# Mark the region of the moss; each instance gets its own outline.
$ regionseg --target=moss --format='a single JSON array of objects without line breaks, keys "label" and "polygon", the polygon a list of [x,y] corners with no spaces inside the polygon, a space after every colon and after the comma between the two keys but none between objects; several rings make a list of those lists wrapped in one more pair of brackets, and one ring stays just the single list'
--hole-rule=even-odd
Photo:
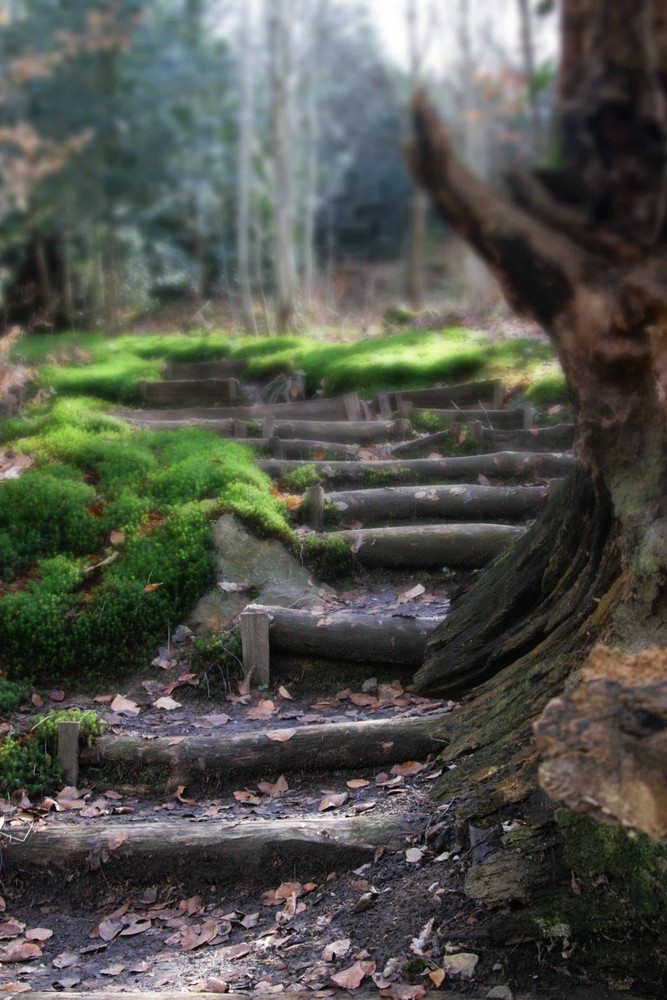
[{"label": "moss", "polygon": [[303,493],[310,486],[318,484],[321,478],[315,465],[307,465],[298,468],[284,475],[284,481],[289,492],[294,493]]},{"label": "moss", "polygon": [[527,399],[536,406],[543,407],[559,404],[566,404],[571,402],[571,395],[565,377],[560,370],[551,370],[534,379],[527,389],[525,394]]},{"label": "moss", "polygon": [[200,677],[200,690],[209,697],[224,695],[236,689],[236,685],[243,675],[241,640],[240,629],[236,628],[217,632],[210,632],[195,638],[193,645],[193,654],[190,669]]},{"label": "moss", "polygon": [[6,736],[0,738],[0,793],[4,796],[11,794],[19,789],[23,789],[30,798],[41,797],[55,790],[62,785],[63,772],[52,754],[46,751],[42,741],[32,734],[20,737]]},{"label": "moss", "polygon": [[80,724],[79,739],[81,747],[91,747],[97,738],[105,732],[107,726],[95,711],[73,708],[50,712],[46,715],[36,716],[31,730],[43,744],[49,754],[55,755],[57,751],[58,737],[58,728],[61,723],[74,722]]},{"label": "moss", "polygon": [[300,557],[311,567],[316,576],[321,580],[338,579],[352,576],[358,568],[357,559],[347,543],[341,538],[335,538],[324,535],[308,534],[299,540]]},{"label": "moss", "polygon": [[25,682],[21,683],[12,682],[0,676],[0,718],[5,719],[14,712],[30,697],[31,691],[31,686]]}]

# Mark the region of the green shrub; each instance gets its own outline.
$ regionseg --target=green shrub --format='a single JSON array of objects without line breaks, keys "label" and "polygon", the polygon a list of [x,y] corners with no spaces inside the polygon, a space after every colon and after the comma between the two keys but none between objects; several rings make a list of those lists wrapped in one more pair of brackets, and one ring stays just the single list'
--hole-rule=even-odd
[{"label": "green shrub", "polygon": [[26,683],[18,683],[7,680],[6,678],[0,677],[0,718],[6,718],[14,712],[30,697],[31,691],[31,687]]},{"label": "green shrub", "polygon": [[0,740],[0,794],[7,796],[19,789],[24,789],[31,799],[41,797],[54,791],[62,785],[63,773],[54,756],[45,751],[43,742],[32,734],[20,737],[6,736]]},{"label": "green shrub", "polygon": [[95,711],[76,708],[58,710],[36,717],[31,731],[41,743],[49,754],[53,755],[57,754],[58,738],[58,728],[61,723],[68,722],[75,722],[80,724],[79,737],[81,747],[91,747],[97,738],[105,732],[107,726]]}]

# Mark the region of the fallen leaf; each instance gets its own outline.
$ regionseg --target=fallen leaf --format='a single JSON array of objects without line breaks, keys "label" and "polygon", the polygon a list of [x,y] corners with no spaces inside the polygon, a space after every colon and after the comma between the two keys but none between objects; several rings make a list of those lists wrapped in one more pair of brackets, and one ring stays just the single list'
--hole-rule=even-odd
[{"label": "fallen leaf", "polygon": [[47,940],[53,936],[53,930],[39,927],[27,930],[25,934],[26,941],[42,942]]},{"label": "fallen leaf", "polygon": [[42,956],[42,950],[37,944],[28,942],[16,941],[4,946],[0,950],[0,963],[10,963],[28,961],[32,961]]},{"label": "fallen leaf", "polygon": [[250,805],[261,805],[263,800],[258,796],[253,793],[242,790],[233,792],[235,800],[243,804]]},{"label": "fallen leaf", "polygon": [[182,707],[182,704],[168,696],[164,696],[156,700],[153,704],[154,707],[167,711],[172,711]]},{"label": "fallen leaf", "polygon": [[395,765],[391,768],[391,773],[395,775],[410,776],[418,774],[429,766],[426,764],[422,764],[416,761],[407,761],[407,762]]},{"label": "fallen leaf", "polygon": [[268,731],[267,730],[266,735],[270,740],[283,743],[289,741],[294,736],[297,731],[296,729],[289,729],[288,728]]},{"label": "fallen leaf", "polygon": [[278,690],[280,697],[286,700],[293,700],[293,696],[289,692],[284,686],[280,686]]},{"label": "fallen leaf", "polygon": [[183,804],[187,804],[188,805],[193,804],[195,800],[184,797],[185,785],[179,785],[173,795],[175,799]]},{"label": "fallen leaf", "polygon": [[352,779],[346,782],[347,786],[352,789],[358,789],[369,786],[370,782],[368,780],[359,778],[357,779]]},{"label": "fallen leaf", "polygon": [[100,921],[96,929],[100,938],[105,941],[111,941],[120,934],[123,929],[124,925],[121,920],[115,920],[107,918],[107,919]]},{"label": "fallen leaf", "polygon": [[140,714],[140,708],[136,703],[119,694],[117,694],[111,703],[110,708],[114,713],[128,717],[134,717]]},{"label": "fallen leaf", "polygon": [[118,831],[111,834],[107,842],[108,849],[112,851],[118,849],[124,842],[128,840],[129,835],[127,831]]},{"label": "fallen leaf", "polygon": [[424,858],[424,853],[421,849],[417,848],[411,848],[405,851],[406,862],[411,863],[418,863]]},{"label": "fallen leaf", "polygon": [[58,702],[62,702],[65,697],[64,691],[60,689],[56,689],[48,693],[48,697],[51,701]]},{"label": "fallen leaf", "polygon": [[348,938],[335,941],[325,946],[322,953],[323,961],[332,962],[343,957],[349,952],[351,945],[351,939]]},{"label": "fallen leaf", "polygon": [[154,591],[160,588],[164,584],[161,582],[157,582],[155,583],[151,583],[147,584],[144,588],[144,592],[149,593]]},{"label": "fallen leaf", "polygon": [[369,961],[359,961],[347,969],[332,975],[330,979],[343,989],[357,989],[365,977],[372,975],[376,968],[375,962]]},{"label": "fallen leaf", "polygon": [[247,719],[254,721],[262,721],[268,719],[279,711],[272,700],[266,699],[261,699],[256,706],[248,710],[247,715]]},{"label": "fallen leaf", "polygon": [[429,972],[429,977],[437,989],[441,986],[446,977],[445,969],[436,969]]},{"label": "fallen leaf", "polygon": [[74,952],[69,952],[65,951],[56,956],[52,961],[53,967],[60,969],[69,968],[78,963],[79,961],[79,954]]},{"label": "fallen leaf", "polygon": [[415,599],[425,593],[425,587],[421,583],[412,588],[402,593],[398,597],[398,603],[403,604],[407,603]]},{"label": "fallen leaf", "polygon": [[351,703],[358,707],[378,707],[379,703],[377,698],[372,695],[364,693],[353,693],[348,697]]},{"label": "fallen leaf", "polygon": [[217,936],[218,930],[218,926],[215,921],[209,920],[198,926],[187,926],[181,932],[180,946],[182,951],[192,951],[211,942]]},{"label": "fallen leaf", "polygon": [[139,918],[139,919],[130,924],[123,929],[120,934],[121,937],[135,936],[149,930],[152,926],[152,920],[147,918]]},{"label": "fallen leaf", "polygon": [[14,920],[10,920],[0,924],[0,940],[6,940],[15,938],[20,936],[25,928],[25,924]]},{"label": "fallen leaf", "polygon": [[99,970],[101,975],[113,977],[117,976],[121,974],[125,971],[125,966],[119,963],[115,964]]},{"label": "fallen leaf", "polygon": [[476,965],[478,964],[479,958],[476,954],[463,952],[450,955],[445,955],[443,959],[443,966],[448,974],[453,975],[458,975],[465,979],[469,979],[473,978]]},{"label": "fallen leaf", "polygon": [[392,1000],[422,1000],[426,993],[424,985],[416,985],[412,986],[408,984],[398,983],[393,983],[381,990],[380,996],[392,998]]},{"label": "fallen leaf", "polygon": [[232,961],[245,956],[251,952],[251,945],[241,943],[231,946],[219,949],[216,953],[216,957],[225,961]]},{"label": "fallen leaf", "polygon": [[285,777],[281,775],[275,783],[265,782],[258,783],[257,786],[260,792],[272,798],[281,796],[289,790],[289,786]]},{"label": "fallen leaf", "polygon": [[327,793],[321,801],[319,805],[319,811],[326,811],[330,809],[336,808],[344,804],[349,797],[347,792],[343,792],[341,793]]},{"label": "fallen leaf", "polygon": [[205,986],[205,990],[210,993],[221,993],[221,994],[229,992],[229,984],[225,981],[216,977],[211,977],[206,980]]},{"label": "fallen leaf", "polygon": [[7,983],[0,986],[0,993],[12,993],[10,994],[32,992],[33,988],[29,983]]},{"label": "fallen leaf", "polygon": [[31,701],[34,707],[38,708],[42,707],[44,703],[44,699],[37,693],[33,693],[31,697]]}]

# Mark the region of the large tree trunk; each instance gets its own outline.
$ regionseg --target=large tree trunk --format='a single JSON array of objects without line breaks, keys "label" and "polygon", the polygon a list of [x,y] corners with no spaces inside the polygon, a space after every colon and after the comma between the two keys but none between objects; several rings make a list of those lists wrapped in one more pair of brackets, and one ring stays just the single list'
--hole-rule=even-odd
[{"label": "large tree trunk", "polygon": [[[562,0],[563,60],[559,83],[562,160],[560,170],[512,177],[512,201],[493,192],[454,157],[449,133],[422,94],[415,100],[411,167],[441,213],[491,267],[516,311],[534,317],[550,333],[576,401],[579,469],[531,531],[486,572],[429,642],[425,662],[417,677],[418,690],[465,695],[463,708],[443,722],[441,737],[449,742],[443,757],[458,766],[444,771],[438,793],[455,802],[457,816],[487,822],[522,814],[542,829],[550,814],[538,792],[537,762],[532,725],[550,699],[573,687],[595,639],[620,646],[626,655],[667,643],[667,271],[665,260],[667,32],[667,0]],[[601,682],[586,684],[560,701],[542,727],[545,788],[570,807],[654,833],[659,827],[649,810],[624,811],[623,783],[638,767],[622,772],[623,753],[602,752],[592,737],[621,742],[624,713],[618,705],[639,703],[661,725],[666,677],[656,672],[656,681],[631,698],[620,684],[604,690],[616,709],[601,708]],[[499,851],[469,879],[478,896],[489,899],[483,876],[512,868],[515,888],[503,897],[530,899],[540,865],[517,868],[508,852]],[[566,753],[567,782],[557,757],[554,727],[579,739]],[[600,919],[601,892],[593,887],[581,911]],[[604,711],[604,724],[583,733],[581,721]],[[638,911],[628,904],[613,919],[633,920]],[[564,822],[566,849],[572,848],[573,824]],[[542,857],[549,857],[554,841],[542,838]],[[566,869],[560,899],[572,893]],[[655,767],[646,781],[655,790]],[[514,850],[517,866],[526,856]]]}]

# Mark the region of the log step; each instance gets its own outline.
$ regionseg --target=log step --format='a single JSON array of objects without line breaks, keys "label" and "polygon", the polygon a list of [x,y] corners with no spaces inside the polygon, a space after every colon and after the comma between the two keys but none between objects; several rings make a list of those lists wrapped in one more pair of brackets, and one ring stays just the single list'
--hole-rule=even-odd
[{"label": "log step", "polygon": [[453,458],[346,462],[342,461],[308,462],[270,459],[258,462],[258,467],[276,479],[305,467],[315,467],[323,482],[366,482],[370,485],[399,485],[407,482],[466,483],[483,475],[490,480],[522,480],[528,478],[554,479],[563,477],[577,464],[572,454],[554,453],[541,454],[505,451],[478,456],[459,456]]},{"label": "log step", "polygon": [[222,405],[233,403],[239,398],[239,382],[233,378],[226,379],[196,379],[165,381],[151,381],[143,380],[138,383],[139,389],[143,400],[148,403],[167,405],[190,405],[197,402],[206,401]]},{"label": "log step", "polygon": [[489,404],[493,408],[501,408],[504,396],[504,385],[498,380],[484,380],[475,382],[448,386],[439,386],[377,394],[373,402],[378,410],[387,398],[392,411],[398,410],[400,402],[410,402],[416,407],[427,409],[437,408],[444,409],[455,406],[464,407],[477,407],[481,404]]},{"label": "log step", "polygon": [[414,832],[409,822],[398,817],[308,818],[298,820],[269,820],[232,823],[218,820],[196,823],[172,820],[67,825],[56,821],[37,824],[22,843],[17,839],[3,849],[4,870],[11,874],[20,871],[22,879],[32,874],[43,881],[46,873],[61,874],[66,880],[103,875],[105,884],[132,881],[134,888],[162,883],[167,872],[170,881],[181,882],[190,886],[235,884],[260,877],[303,879],[326,875],[340,864],[348,869],[371,859],[379,845],[398,850],[404,845],[406,836]]},{"label": "log step", "polygon": [[[421,717],[405,717],[299,726],[287,742],[270,740],[264,731],[204,736],[188,736],[178,743],[168,736],[150,740],[134,735],[106,736],[99,739],[95,746],[82,752],[81,765],[86,767],[89,778],[104,778],[110,769],[128,774],[152,772],[164,780],[165,771],[169,774],[168,785],[172,789],[183,783],[190,792],[193,786],[219,788],[223,785],[303,770],[306,759],[309,772],[389,765],[408,759],[424,758],[441,747],[433,736],[440,714]],[[299,621],[299,634],[290,648],[286,620],[277,615],[284,610],[271,608],[277,617],[282,647],[320,654],[315,637],[305,631]],[[320,629],[322,644],[330,650],[326,629]],[[352,628],[352,637],[344,648],[347,653],[356,633]],[[294,612],[295,615],[309,616],[309,612]]]},{"label": "log step", "polygon": [[325,536],[331,539],[339,538],[351,547],[360,563],[366,567],[423,569],[440,568],[475,569],[483,567],[501,553],[514,541],[526,533],[523,527],[489,523],[463,524],[444,525],[416,525],[404,527],[375,528],[330,532]]},{"label": "log step", "polygon": [[413,408],[410,414],[415,420],[424,415],[435,415],[447,424],[451,424],[481,420],[485,426],[495,429],[501,429],[514,430],[527,429],[533,425],[534,415],[532,407],[527,406],[504,409],[483,409],[455,408],[433,409]]},{"label": "log step", "polygon": [[497,487],[464,484],[454,486],[440,485],[428,486],[403,486],[361,490],[330,492],[326,498],[346,518],[352,517],[367,520],[385,519],[410,520],[415,518],[448,519],[510,520],[535,517],[544,507],[553,491],[551,486],[526,487],[518,486]]},{"label": "log step", "polygon": [[[266,416],[272,416],[277,420],[286,418],[290,420],[342,420],[363,421],[367,416],[365,404],[360,401],[356,393],[350,393],[340,397],[321,398],[287,403],[265,404],[243,406],[189,407],[178,411],[178,419],[192,421],[214,418],[232,418],[250,420],[260,420]],[[139,416],[155,420],[169,420],[174,418],[174,411],[170,409],[158,409],[139,411],[133,409],[119,408],[115,410],[117,416],[132,420]],[[158,383],[165,386],[169,383]]]},{"label": "log step", "polygon": [[[274,419],[271,429],[274,436],[284,439],[364,445],[385,442],[399,437],[411,431],[409,422],[400,427],[398,421],[351,421],[333,420],[309,421]],[[232,417],[219,417],[219,409],[206,409],[206,417],[183,417],[180,410],[156,411],[170,415],[153,417],[155,411],[139,410],[115,410],[116,414],[141,427],[153,430],[177,430],[194,426],[201,426],[224,435],[233,435],[235,424],[244,423],[247,429],[258,422],[270,421],[272,417],[241,421]]]},{"label": "log step", "polygon": [[221,359],[223,360],[192,362],[179,362],[169,361],[166,366],[164,377],[168,380],[201,380],[237,378],[244,374],[247,368],[247,362],[243,360]]},{"label": "log step", "polygon": [[523,430],[492,429],[485,427],[480,423],[476,423],[471,426],[471,437],[478,442],[482,449],[486,451],[495,451],[499,449],[518,451],[545,452],[557,452],[569,451],[574,447],[575,437],[575,423],[564,423],[548,427],[533,427]]},{"label": "log step", "polygon": [[323,658],[370,663],[393,664],[411,669],[421,666],[425,646],[430,634],[441,622],[441,618],[416,619],[398,616],[377,616],[354,612],[337,612],[331,615],[316,616],[307,610],[251,605],[247,610],[257,608],[267,611],[271,615],[270,632],[270,647],[272,651],[317,656]]}]

